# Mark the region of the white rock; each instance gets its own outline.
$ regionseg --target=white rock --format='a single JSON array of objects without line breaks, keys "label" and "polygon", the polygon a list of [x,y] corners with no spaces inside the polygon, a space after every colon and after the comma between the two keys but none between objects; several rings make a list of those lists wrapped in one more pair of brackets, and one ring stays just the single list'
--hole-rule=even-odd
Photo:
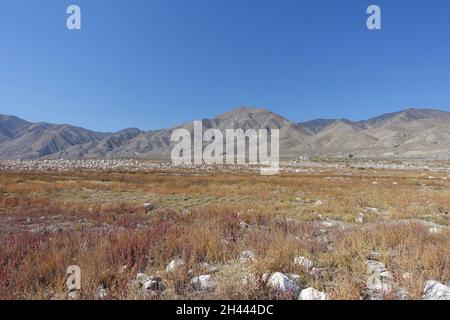
[{"label": "white rock", "polygon": [[68,299],[71,300],[78,300],[79,298],[79,292],[77,291],[72,291],[68,293]]},{"label": "white rock", "polygon": [[95,298],[98,300],[103,300],[107,299],[108,295],[108,290],[102,286],[100,286],[97,290],[96,295],[95,293]]},{"label": "white rock", "polygon": [[375,281],[369,285],[368,284],[368,289],[377,292],[385,294],[387,294],[391,293],[392,289],[392,284],[390,283],[386,283],[379,281],[381,280],[377,280]]},{"label": "white rock", "polygon": [[367,268],[367,273],[369,276],[366,284],[368,289],[374,291],[382,292],[383,293],[387,293],[391,292],[392,288],[392,283],[393,277],[391,273],[386,268],[385,264],[381,262],[372,260],[366,260]]},{"label": "white rock", "polygon": [[298,294],[300,291],[300,287],[286,275],[280,272],[275,272],[268,278],[267,282],[267,286],[272,289],[275,290],[280,293],[289,293]]},{"label": "white rock", "polygon": [[320,200],[318,200],[315,202],[315,206],[323,206],[324,204],[324,202]]},{"label": "white rock", "polygon": [[430,227],[428,230],[429,233],[432,234],[439,234],[442,230],[440,228],[436,227]]},{"label": "white rock", "polygon": [[161,292],[165,290],[165,287],[162,282],[155,279],[150,279],[152,280],[149,280],[142,285],[142,289],[145,290],[156,292]]},{"label": "white rock", "polygon": [[380,253],[375,251],[371,251],[368,255],[367,258],[368,260],[372,260],[377,261],[379,260],[381,255],[380,254]]},{"label": "white rock", "polygon": [[385,264],[382,262],[372,260],[368,260],[367,263],[368,268],[367,271],[368,274],[372,274],[376,273],[380,275],[383,278],[388,279],[392,279],[393,277],[390,271],[387,270]]},{"label": "white rock", "polygon": [[152,278],[147,275],[143,273],[139,273],[136,275],[136,279],[137,281],[141,286],[146,282],[150,280],[152,280],[150,279]]},{"label": "white rock", "polygon": [[288,277],[293,280],[295,281],[299,281],[297,282],[301,281],[301,276],[297,274],[288,274]]},{"label": "white rock", "polygon": [[181,267],[185,264],[184,260],[177,258],[176,258],[169,263],[166,268],[166,272],[168,273],[176,271],[177,269]]},{"label": "white rock", "polygon": [[330,228],[334,226],[335,226],[335,224],[329,221],[325,221],[321,224],[325,227]]},{"label": "white rock", "polygon": [[358,213],[358,216],[355,218],[355,222],[358,223],[363,223],[364,221],[364,214],[362,213]]},{"label": "white rock", "polygon": [[377,261],[373,260],[368,260],[366,261],[367,267],[367,274],[371,274],[376,272],[379,273],[384,272],[388,269],[386,269],[386,265],[382,262]]},{"label": "white rock", "polygon": [[190,281],[192,288],[196,291],[210,291],[214,290],[216,285],[211,276],[212,275],[200,275],[202,276],[195,277]]},{"label": "white rock", "polygon": [[322,226],[326,228],[332,228],[336,227],[342,229],[342,230],[346,228],[346,223],[342,221],[326,218],[326,220],[324,221],[322,221]]},{"label": "white rock", "polygon": [[424,290],[424,300],[450,300],[450,287],[443,284],[439,282],[432,280],[426,282]]},{"label": "white rock", "polygon": [[302,256],[299,256],[294,258],[294,264],[301,266],[307,269],[308,270],[312,269],[314,265],[312,261]]},{"label": "white rock", "polygon": [[328,300],[327,294],[323,292],[317,290],[311,287],[310,288],[304,289],[301,292],[299,298],[299,300]]}]

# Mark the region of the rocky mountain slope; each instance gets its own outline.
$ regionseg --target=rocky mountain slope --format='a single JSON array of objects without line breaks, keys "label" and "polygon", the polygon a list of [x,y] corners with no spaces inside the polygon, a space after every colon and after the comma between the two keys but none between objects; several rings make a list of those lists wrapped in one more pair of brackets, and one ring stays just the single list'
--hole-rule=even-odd
[{"label": "rocky mountain slope", "polygon": [[[242,107],[212,118],[202,120],[204,130],[214,128],[222,130],[229,129],[280,129],[280,156],[285,157],[297,157],[301,155],[339,157],[346,157],[399,158],[450,159],[450,112],[427,109],[408,109],[357,122],[341,119],[318,119],[301,123],[295,123],[266,109]],[[154,130],[145,132],[135,128],[130,128],[114,133],[100,133],[68,125],[58,125],[46,123],[31,123],[13,116],[0,115],[0,159],[28,159],[45,158],[49,159],[62,158],[66,159],[79,158],[137,158],[144,159],[169,158],[173,145],[170,138],[173,130],[177,128],[185,128],[193,132],[193,123],[189,122],[171,129]]]}]

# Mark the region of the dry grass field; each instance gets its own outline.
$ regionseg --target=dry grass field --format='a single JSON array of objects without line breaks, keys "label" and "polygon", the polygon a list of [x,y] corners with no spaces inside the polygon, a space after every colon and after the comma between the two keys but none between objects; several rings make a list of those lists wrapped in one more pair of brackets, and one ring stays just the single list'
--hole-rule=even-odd
[{"label": "dry grass field", "polygon": [[[0,170],[0,299],[298,299],[298,289],[311,287],[325,293],[329,299],[422,299],[426,281],[433,280],[446,284],[450,282],[450,183],[449,172],[431,172],[419,170],[367,169],[347,167],[265,177],[248,171],[193,173],[188,169],[127,172],[119,170],[16,171]],[[82,290],[69,294],[66,285],[66,268],[77,264],[81,270]],[[386,268],[374,286],[370,286],[370,263]],[[206,283],[196,286],[195,278],[207,274]],[[175,259],[182,262],[175,268],[166,270],[168,264]],[[277,282],[272,276],[277,271],[282,280]]]}]

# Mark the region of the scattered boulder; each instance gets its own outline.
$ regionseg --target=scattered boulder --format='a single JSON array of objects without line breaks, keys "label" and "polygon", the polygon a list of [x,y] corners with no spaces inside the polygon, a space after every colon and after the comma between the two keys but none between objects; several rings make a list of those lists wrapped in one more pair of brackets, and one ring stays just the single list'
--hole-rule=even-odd
[{"label": "scattered boulder", "polygon": [[424,295],[423,299],[426,300],[450,300],[450,287],[443,284],[434,280],[430,280],[426,282],[424,290]]},{"label": "scattered boulder", "polygon": [[151,279],[147,281],[142,285],[141,289],[153,292],[163,292],[165,289],[165,287],[160,278],[157,278],[151,277]]},{"label": "scattered boulder", "polygon": [[151,297],[155,297],[157,296],[166,289],[163,283],[161,278],[156,276],[149,276],[143,273],[138,273],[135,280],[134,280],[129,283],[129,287],[132,292],[135,292],[140,299],[146,299]]},{"label": "scattered boulder", "polygon": [[391,292],[392,288],[392,281],[393,277],[391,273],[387,269],[384,263],[379,261],[371,260],[366,260],[367,268],[367,275],[368,273],[367,287],[369,290],[369,295],[373,298],[377,299],[379,294],[387,294]]},{"label": "scattered boulder", "polygon": [[428,230],[429,233],[432,234],[438,234],[442,232],[442,229],[438,227],[430,227]]},{"label": "scattered boulder", "polygon": [[54,226],[51,230],[52,233],[59,233],[63,231],[63,229],[61,227],[57,226],[55,228]]},{"label": "scattered boulder", "polygon": [[368,254],[367,259],[370,260],[379,261],[380,257],[381,257],[380,253],[375,251],[372,251]]},{"label": "scattered boulder", "polygon": [[108,293],[109,295],[107,288],[106,289],[103,285],[99,287],[98,287],[95,294],[95,299],[100,300],[104,300],[108,298]]},{"label": "scattered boulder", "polygon": [[139,287],[145,290],[156,291],[164,291],[165,289],[161,278],[156,276],[149,276],[143,273],[138,273],[136,277],[136,282],[138,283]]},{"label": "scattered boulder", "polygon": [[301,266],[308,270],[310,270],[312,269],[314,265],[312,261],[302,256],[299,256],[294,258],[294,264],[297,265]]},{"label": "scattered boulder", "polygon": [[367,260],[366,265],[367,263],[367,272],[368,274],[372,274],[376,273],[381,275],[382,277],[387,278],[392,278],[392,274],[387,270],[385,264],[382,262],[377,261],[373,260]]},{"label": "scattered boulder", "polygon": [[169,263],[166,268],[166,272],[168,273],[176,271],[176,270],[185,265],[185,264],[184,260],[177,258],[176,258]]},{"label": "scattered boulder", "polygon": [[355,217],[355,222],[358,223],[363,223],[364,221],[364,214],[360,212],[360,214],[359,212],[356,218]]},{"label": "scattered boulder", "polygon": [[268,277],[266,284],[268,288],[273,290],[280,294],[286,295],[299,294],[299,293],[301,289],[297,284],[286,275],[280,272],[276,272],[274,273]]},{"label": "scattered boulder", "polygon": [[301,292],[299,298],[299,300],[328,300],[328,297],[326,293],[319,291],[311,287],[310,288],[304,289]]},{"label": "scattered boulder", "polygon": [[321,200],[317,200],[315,203],[315,206],[323,206],[324,204],[325,203]]},{"label": "scattered boulder", "polygon": [[[366,261],[368,278],[366,283],[368,291],[367,290],[368,299],[373,300],[380,300],[385,298],[385,295],[389,295],[398,300],[411,300],[411,293],[405,288],[396,283],[392,274],[386,267],[385,263],[379,261],[380,255],[378,252],[372,251],[368,256]],[[405,280],[411,277],[411,273],[404,273],[402,276]]]},{"label": "scattered boulder", "polygon": [[143,273],[138,273],[136,276],[136,280],[139,284],[141,286],[148,281],[151,280],[151,277]]},{"label": "scattered boulder", "polygon": [[79,291],[75,291],[77,290],[73,291],[70,291],[68,294],[67,298],[70,300],[79,300],[80,296]]},{"label": "scattered boulder", "polygon": [[213,280],[211,275],[202,275],[193,278],[190,283],[192,288],[196,291],[211,291],[215,289],[216,285],[214,281]]},{"label": "scattered boulder", "polygon": [[336,227],[342,230],[344,230],[346,227],[346,223],[342,221],[326,218],[326,220],[322,222],[323,227],[328,228],[332,228]]},{"label": "scattered boulder", "polygon": [[293,280],[299,282],[301,281],[301,277],[300,275],[291,273],[292,274],[288,274],[288,277]]}]

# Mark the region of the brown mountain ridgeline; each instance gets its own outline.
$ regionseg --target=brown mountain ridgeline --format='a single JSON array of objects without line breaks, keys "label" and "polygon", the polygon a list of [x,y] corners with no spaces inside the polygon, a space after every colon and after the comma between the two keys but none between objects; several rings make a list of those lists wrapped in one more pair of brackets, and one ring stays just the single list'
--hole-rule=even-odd
[{"label": "brown mountain ridgeline", "polygon": [[[450,112],[427,109],[408,109],[357,122],[344,119],[318,119],[301,123],[295,123],[266,109],[242,107],[210,119],[203,119],[203,128],[231,129],[280,129],[280,156],[285,158],[298,157],[302,155],[332,157],[389,158],[430,159],[450,159]],[[172,131],[177,128],[186,128],[192,131],[192,122],[170,129],[153,130],[145,132],[135,128],[130,128],[114,133],[102,133],[68,125],[60,125],[45,123],[32,123],[13,116],[0,115],[0,159],[60,159],[121,158],[154,159],[169,158],[173,145],[171,138]]]}]

